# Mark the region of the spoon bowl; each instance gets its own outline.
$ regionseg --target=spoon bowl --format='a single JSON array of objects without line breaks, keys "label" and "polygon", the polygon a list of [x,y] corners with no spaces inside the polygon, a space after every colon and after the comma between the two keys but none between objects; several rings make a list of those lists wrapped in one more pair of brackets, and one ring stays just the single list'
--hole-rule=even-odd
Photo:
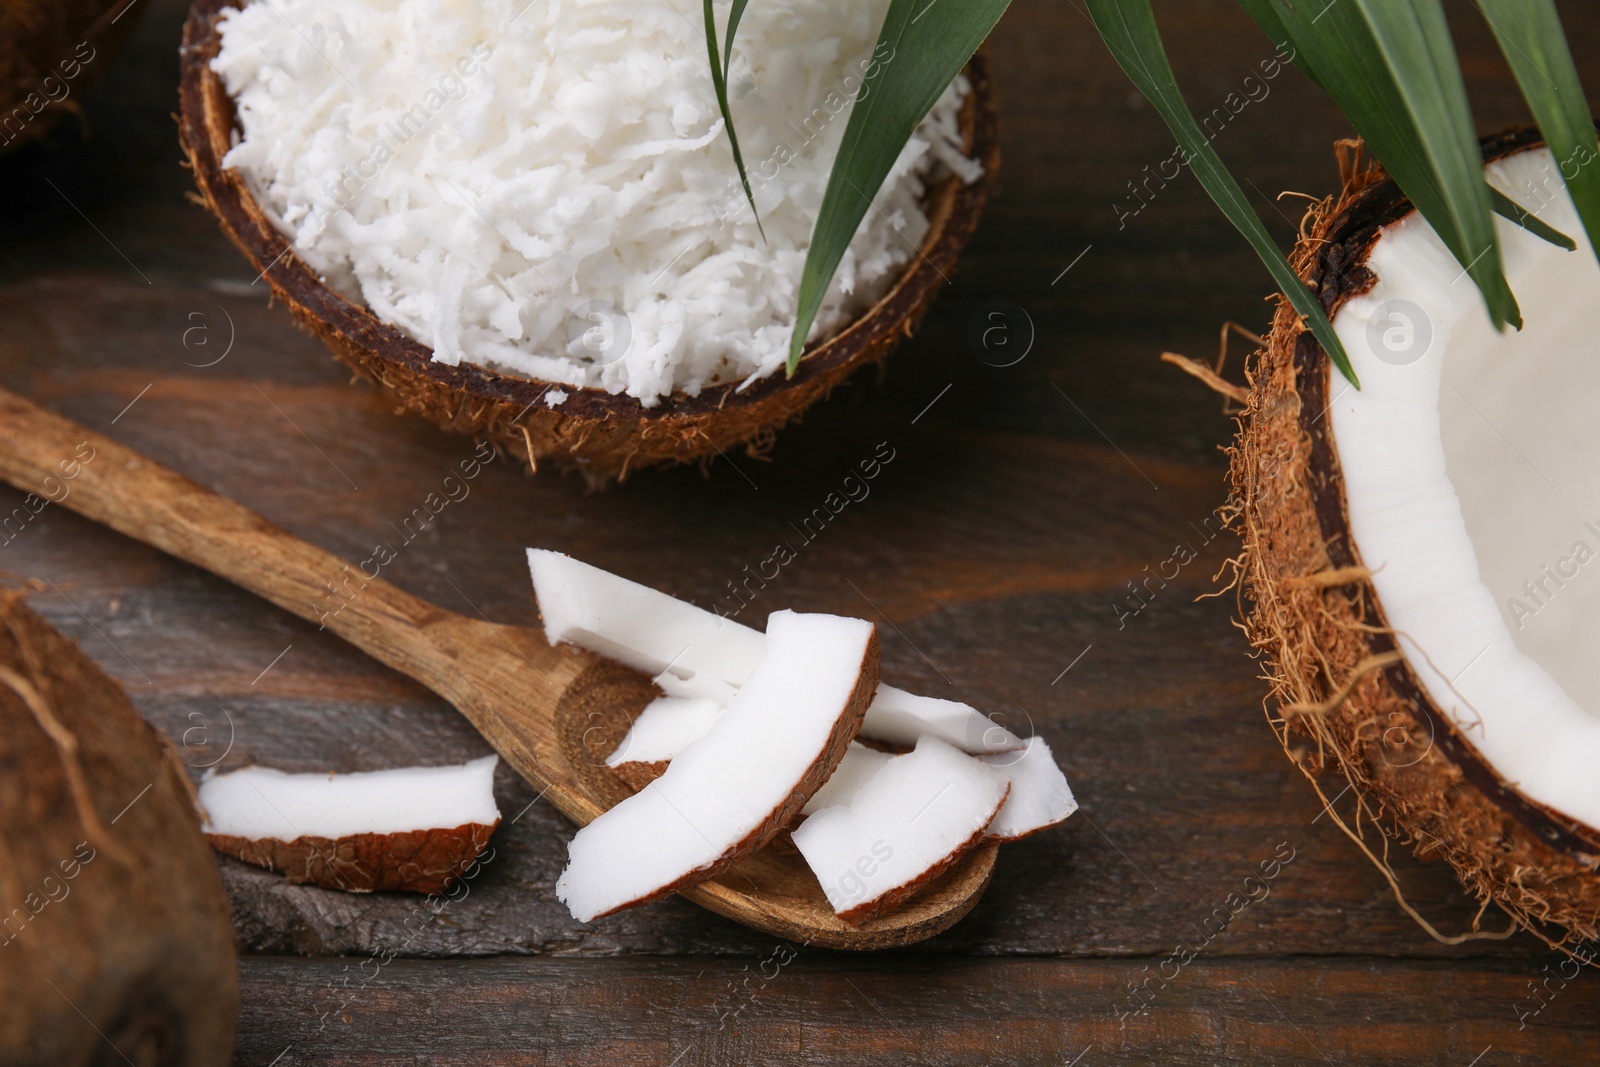
[{"label": "spoon bowl", "polygon": [[[341,558],[291,535],[254,512],[89,429],[0,388],[0,477],[22,491],[45,494],[59,458],[91,445],[96,462],[84,464],[60,505],[217,575],[309,621],[317,622],[376,659],[434,691],[458,709],[514,769],[575,823],[584,825],[635,791],[603,762],[657,691],[647,676],[591,653],[549,643],[540,629],[463,616],[422,600],[381,579],[369,579]],[[855,927],[837,919],[801,856],[769,846],[709,881],[684,889],[680,895],[736,922],[804,944],[846,949],[885,948],[921,940],[946,929],[970,910],[990,880],[998,846],[978,846],[905,905]],[[327,609],[329,587],[350,593],[335,612]]]}]

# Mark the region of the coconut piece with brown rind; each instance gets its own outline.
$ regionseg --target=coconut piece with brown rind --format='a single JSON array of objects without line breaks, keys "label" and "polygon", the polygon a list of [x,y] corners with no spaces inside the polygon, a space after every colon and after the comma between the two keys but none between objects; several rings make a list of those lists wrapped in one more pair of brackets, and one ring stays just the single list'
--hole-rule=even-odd
[{"label": "coconut piece with brown rind", "polygon": [[1043,737],[1031,737],[1024,751],[980,756],[976,758],[1004,774],[1010,785],[1007,799],[986,828],[985,837],[991,840],[1015,841],[1061,823],[1079,808],[1065,777]]},{"label": "coconut piece with brown rind", "polygon": [[[1251,396],[1232,455],[1233,498],[1226,513],[1244,542],[1239,570],[1252,607],[1245,624],[1252,644],[1266,654],[1274,714],[1269,717],[1287,753],[1327,800],[1347,783],[1325,789],[1318,776],[1335,769],[1361,798],[1362,820],[1346,832],[1359,839],[1367,826],[1414,845],[1420,856],[1446,859],[1479,903],[1495,903],[1519,923],[1553,943],[1594,938],[1600,925],[1600,833],[1535,802],[1501,778],[1431,697],[1413,665],[1401,654],[1373,583],[1353,541],[1339,458],[1327,410],[1345,383],[1288,302],[1280,299],[1272,331],[1250,366]],[[1413,208],[1389,177],[1351,150],[1341,157],[1344,191],[1309,208],[1292,261],[1332,315],[1376,282],[1367,257],[1384,230],[1412,214]],[[1483,139],[1485,159],[1497,159],[1542,145],[1536,130],[1522,129]],[[1386,842],[1361,845],[1379,865]],[[1397,896],[1404,892],[1384,864]]]},{"label": "coconut piece with brown rind", "polygon": [[215,849],[241,860],[284,873],[290,881],[356,892],[387,891],[441,893],[467,869],[487,844],[500,819],[493,795],[493,772],[499,758],[493,755],[456,766],[403,768],[348,774],[288,774],[271,768],[253,767],[205,779],[199,797],[208,814],[206,837]]},{"label": "coconut piece with brown rind", "polygon": [[612,807],[576,833],[569,847],[569,864],[556,884],[557,895],[580,921],[587,921],[706,880],[769,842],[798,812],[839,763],[877,685],[879,652],[875,628],[864,620],[780,611],[770,616],[766,641],[769,651],[726,712],[703,738],[679,752],[664,774],[639,792]]},{"label": "coconut piece with brown rind", "polygon": [[984,838],[985,829],[1005,802],[1010,785],[1004,774],[936,738],[923,737],[911,753],[890,757],[842,804],[814,811],[792,833],[793,842],[817,877],[830,905],[842,920],[855,924],[897,906],[930,882]]},{"label": "coconut piece with brown rind", "polygon": [[293,884],[311,884],[352,892],[401,891],[429,894],[441,894],[468,868],[488,844],[495,825],[465,824],[455,827],[381,834],[357,834],[335,839],[307,835],[292,840],[258,839],[211,833],[205,837],[214,849],[247,863],[282,873]]},{"label": "coconut piece with brown rind", "polygon": [[[552,644],[572,643],[653,675],[668,696],[726,700],[747,680],[761,660],[765,647],[760,631],[558,552],[529,548],[527,557],[547,637]],[[908,747],[930,734],[972,754],[1022,750],[1024,741],[967,703],[915,695],[888,685],[879,685],[863,721],[862,737]]]}]

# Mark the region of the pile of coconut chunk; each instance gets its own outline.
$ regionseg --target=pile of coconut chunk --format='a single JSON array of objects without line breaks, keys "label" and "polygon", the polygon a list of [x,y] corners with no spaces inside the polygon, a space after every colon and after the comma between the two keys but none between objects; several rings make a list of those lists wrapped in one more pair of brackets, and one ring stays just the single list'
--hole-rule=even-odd
[{"label": "pile of coconut chunk", "polygon": [[1022,740],[966,704],[912,695],[879,682],[876,628],[866,620],[779,610],[770,616],[766,634],[556,552],[529,549],[529,562],[548,640],[583,647],[652,675],[663,694],[643,711],[606,763],[645,785],[576,833],[556,894],[582,922],[655,899],[715,876],[787,831],[838,918],[855,925],[903,903],[981,842],[1014,840],[1059,823],[1078,807],[1065,778],[1042,738]]},{"label": "pile of coconut chunk", "polygon": [[[764,378],[785,364],[805,252],[851,109],[895,63],[917,62],[875,42],[889,0],[803,0],[751,5],[740,24],[728,92],[762,227],[744,197],[712,86],[700,6],[665,3],[394,0],[243,0],[220,17],[221,49],[212,64],[236,105],[240,136],[223,164],[242,173],[266,214],[330,286],[428,347],[441,364],[475,363],[563,386],[623,391],[650,406],[669,393]],[[959,76],[917,129],[867,212],[817,316],[812,338],[834,334],[878,300],[918,250],[930,227],[921,203],[929,180],[950,173],[975,181],[982,168],[962,155],[958,115],[969,86]],[[546,402],[561,403],[568,393],[552,387]]]}]

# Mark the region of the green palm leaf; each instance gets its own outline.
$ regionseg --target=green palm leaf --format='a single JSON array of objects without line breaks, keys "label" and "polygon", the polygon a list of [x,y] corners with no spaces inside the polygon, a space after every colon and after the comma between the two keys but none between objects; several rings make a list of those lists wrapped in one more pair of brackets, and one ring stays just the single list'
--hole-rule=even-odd
[{"label": "green palm leaf", "polygon": [[713,0],[703,0],[703,16],[712,80],[719,107],[729,139],[731,150],[743,189],[757,221],[758,230],[765,240],[764,228],[761,223],[731,115],[727,90],[727,76],[731,60],[732,45],[738,24],[748,0],[734,0],[726,32],[725,60],[719,56]]},{"label": "green palm leaf", "polygon": [[1550,243],[1569,251],[1576,250],[1576,243],[1572,238],[1554,229],[1498,190],[1490,187],[1493,209],[1498,214]]},{"label": "green palm leaf", "polygon": [[1087,0],[1093,21],[1119,64],[1162,116],[1177,137],[1193,172],[1220,208],[1251,245],[1341,372],[1354,384],[1357,379],[1346,354],[1319,301],[1295,273],[1273,241],[1184,102],[1161,40],[1149,0]]},{"label": "green palm leaf", "polygon": [[1010,0],[891,0],[874,53],[888,45],[890,60],[883,63],[874,84],[855,102],[824,196],[803,268],[795,328],[791,338],[788,371],[792,375],[797,367],[807,335],[839,263],[891,167],[915,129],[1005,11]]},{"label": "green palm leaf", "polygon": [[1256,17],[1270,4],[1271,16],[1257,19],[1267,33],[1286,33],[1297,53],[1296,61],[1312,72],[1477,285],[1495,326],[1521,326],[1520,313],[1503,272],[1492,220],[1492,200],[1482,173],[1482,162],[1460,69],[1439,0],[1247,0],[1243,6]]},{"label": "green palm leaf", "polygon": [[1596,134],[1553,0],[1477,0],[1490,25],[1569,189],[1593,249],[1600,256],[1600,167],[1591,165],[1600,159]]},{"label": "green palm leaf", "polygon": [[732,0],[729,16],[725,32],[722,63],[725,80],[731,67],[732,52],[738,26],[749,0]]},{"label": "green palm leaf", "polygon": [[[1520,312],[1505,277],[1492,219],[1495,213],[1566,249],[1575,243],[1487,184],[1458,61],[1439,0],[1238,0],[1274,42],[1294,48],[1293,61],[1333,98],[1386,169],[1472,278],[1496,327],[1521,326]],[[877,191],[914,129],[1004,12],[1010,0],[892,0],[877,43],[892,49],[877,84],[853,109],[815,227],[803,271],[788,366],[792,375],[828,285]],[[1349,361],[1318,300],[1288,265],[1184,102],[1160,39],[1149,0],[1086,0],[1093,21],[1121,66],[1171,127],[1199,181],[1256,252],[1341,372],[1356,383]],[[1478,0],[1559,165],[1596,254],[1600,256],[1600,166],[1600,147],[1553,0]],[[726,87],[735,35],[748,0],[733,0],[720,55],[711,0],[703,0],[712,76],[747,200],[756,208],[730,115]]]}]

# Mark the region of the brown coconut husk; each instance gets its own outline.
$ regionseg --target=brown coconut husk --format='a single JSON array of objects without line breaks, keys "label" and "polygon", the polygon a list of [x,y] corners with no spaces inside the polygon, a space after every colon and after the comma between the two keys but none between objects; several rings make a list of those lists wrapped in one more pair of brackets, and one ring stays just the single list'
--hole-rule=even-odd
[{"label": "brown coconut husk", "polygon": [[457,827],[356,834],[338,838],[304,835],[288,840],[270,838],[256,839],[213,833],[204,835],[214,849],[244,862],[279,872],[294,884],[313,884],[350,892],[398,891],[440,895],[470,869],[498,826],[498,819],[494,824],[468,823]]},{"label": "brown coconut husk", "polygon": [[0,5],[0,154],[43,137],[66,114],[82,115],[79,99],[84,89],[108,68],[135,28],[143,8],[138,0],[8,0]]},{"label": "brown coconut husk", "polygon": [[220,45],[216,16],[238,0],[195,0],[185,27],[179,121],[183,144],[202,199],[230,238],[302,326],[326,343],[333,355],[397,400],[398,410],[422,415],[445,429],[489,440],[536,472],[541,463],[581,474],[592,488],[604,486],[647,468],[710,460],[741,448],[754,457],[766,453],[779,430],[867,365],[881,365],[898,343],[917,327],[975,229],[999,164],[998,120],[984,52],[980,50],[964,71],[973,85],[961,118],[967,155],[983,164],[984,175],[969,186],[950,176],[929,190],[926,203],[931,231],[889,293],[845,330],[808,348],[794,377],[772,376],[741,391],[737,382],[705,389],[697,396],[675,393],[649,409],[629,395],[562,386],[570,397],[554,409],[542,402],[552,384],[463,363],[453,367],[433,362],[430,349],[325,286],[265,215],[240,175],[220,166],[236,132],[234,105],[210,65]]},{"label": "brown coconut husk", "polygon": [[141,719],[119,687],[73,644],[28,609],[17,592],[0,593],[0,1048],[9,1067],[122,1063],[208,1067],[231,1059],[238,1000],[230,906],[200,829],[193,789],[171,746]]},{"label": "brown coconut husk", "polygon": [[[1326,411],[1339,373],[1287,300],[1280,296],[1270,336],[1248,365],[1249,397],[1231,453],[1232,524],[1244,542],[1236,572],[1253,606],[1243,628],[1263,654],[1271,691],[1267,715],[1285,749],[1322,796],[1332,817],[1385,874],[1402,906],[1435,937],[1448,941],[1507,934],[1523,926],[1553,945],[1569,947],[1595,937],[1600,911],[1600,834],[1529,799],[1500,777],[1433,702],[1400,650],[1350,533],[1343,481]],[[1318,294],[1329,315],[1375,282],[1364,262],[1382,227],[1410,213],[1411,205],[1379,167],[1362,163],[1359,144],[1341,144],[1342,192],[1311,206],[1291,262]],[[1409,906],[1386,858],[1390,841],[1411,846],[1418,856],[1448,861],[1481,907],[1468,932],[1447,937]],[[1520,129],[1483,140],[1486,161],[1543,145],[1536,130]],[[1356,815],[1348,821],[1331,803],[1318,777],[1329,771],[1348,782]],[[1493,903],[1513,920],[1506,931],[1482,930],[1484,911]]]}]

